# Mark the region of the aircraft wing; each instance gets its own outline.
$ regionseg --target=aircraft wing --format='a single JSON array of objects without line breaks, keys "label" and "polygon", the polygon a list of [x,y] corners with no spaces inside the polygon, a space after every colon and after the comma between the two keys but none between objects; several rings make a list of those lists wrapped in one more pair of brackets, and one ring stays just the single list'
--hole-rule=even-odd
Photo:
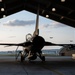
[{"label": "aircraft wing", "polygon": [[10,43],[12,44],[6,43],[0,43],[0,45],[4,45],[13,46],[18,46],[18,44],[14,44]]},{"label": "aircraft wing", "polygon": [[26,42],[22,43],[17,43],[19,44],[11,43],[0,43],[0,45],[4,45],[11,46],[25,46],[23,47],[33,44],[30,42]]},{"label": "aircraft wing", "polygon": [[22,44],[18,44],[8,43],[0,43],[0,45],[4,45],[11,46],[22,46]]},{"label": "aircraft wing", "polygon": [[75,47],[75,44],[57,44],[50,42],[45,42],[45,46],[64,46]]},{"label": "aircraft wing", "polygon": [[45,42],[45,46],[60,46],[57,44],[49,42]]}]

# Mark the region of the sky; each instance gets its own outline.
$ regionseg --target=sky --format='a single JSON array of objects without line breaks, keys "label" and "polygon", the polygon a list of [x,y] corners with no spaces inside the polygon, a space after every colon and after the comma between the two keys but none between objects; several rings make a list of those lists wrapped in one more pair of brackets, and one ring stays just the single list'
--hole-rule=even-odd
[{"label": "sky", "polygon": [[[30,12],[24,10],[22,11],[21,11],[17,13],[10,15],[4,18],[1,18],[0,21],[0,43],[20,43],[25,41],[27,39],[25,38],[28,33],[31,33],[33,36],[34,29],[35,31],[36,18],[36,14],[34,14]],[[75,44],[75,38],[74,40],[75,36],[75,28],[69,26],[55,21],[50,19],[44,18],[46,17],[39,16],[39,35],[43,37],[44,37],[45,40],[51,42],[61,44]],[[14,50],[17,48],[15,47],[10,47],[0,46],[0,51],[10,50]],[[54,48],[54,47],[45,47],[48,48]],[[22,49],[21,46],[20,49]],[[55,47],[55,49],[56,48],[58,47]]]}]

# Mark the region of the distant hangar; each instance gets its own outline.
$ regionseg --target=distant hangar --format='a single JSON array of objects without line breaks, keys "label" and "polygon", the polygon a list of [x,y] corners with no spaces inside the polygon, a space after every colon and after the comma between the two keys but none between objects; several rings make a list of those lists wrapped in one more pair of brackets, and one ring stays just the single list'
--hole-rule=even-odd
[{"label": "distant hangar", "polygon": [[52,19],[59,22],[66,24],[70,26],[75,27],[75,0],[0,0],[0,18],[2,18],[10,15],[23,10],[27,10],[28,11],[36,14],[37,12],[38,4],[40,7],[40,15],[50,19]]}]

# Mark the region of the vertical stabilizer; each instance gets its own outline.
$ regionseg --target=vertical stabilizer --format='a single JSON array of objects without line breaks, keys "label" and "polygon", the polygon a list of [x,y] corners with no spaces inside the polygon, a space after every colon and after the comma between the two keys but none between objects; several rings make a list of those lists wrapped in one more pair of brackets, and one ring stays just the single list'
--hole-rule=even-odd
[{"label": "vertical stabilizer", "polygon": [[39,35],[39,7],[38,7],[36,19],[36,23],[35,30],[33,34],[33,37],[36,37],[34,36]]}]

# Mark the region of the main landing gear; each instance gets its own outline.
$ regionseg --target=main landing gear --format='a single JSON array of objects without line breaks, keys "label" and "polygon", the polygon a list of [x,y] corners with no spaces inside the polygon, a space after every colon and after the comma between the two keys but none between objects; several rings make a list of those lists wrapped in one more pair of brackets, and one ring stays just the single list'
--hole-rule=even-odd
[{"label": "main landing gear", "polygon": [[[31,56],[29,59],[28,57],[29,61],[34,60],[38,57],[36,55]],[[23,62],[27,56],[22,54],[21,55],[21,62]],[[42,61],[45,61],[45,56],[40,55],[38,56]]]},{"label": "main landing gear", "polygon": [[21,62],[23,62],[25,58],[25,56],[23,55],[21,55]]},{"label": "main landing gear", "polygon": [[45,61],[45,56],[42,56],[39,58],[43,61]]},{"label": "main landing gear", "polygon": [[30,60],[29,61],[34,60],[38,57],[37,56],[43,61],[45,61],[45,56],[42,56],[42,53],[39,53],[31,54],[31,52],[28,53],[24,52],[20,52],[18,56],[20,55],[20,59],[22,63],[24,61],[26,57]]},{"label": "main landing gear", "polygon": [[45,61],[45,56],[42,56],[42,52],[40,52],[39,54],[38,52],[38,57],[43,61]]},{"label": "main landing gear", "polygon": [[23,62],[27,56],[27,53],[23,52],[21,52],[21,59],[20,57],[21,61],[22,62]]}]

